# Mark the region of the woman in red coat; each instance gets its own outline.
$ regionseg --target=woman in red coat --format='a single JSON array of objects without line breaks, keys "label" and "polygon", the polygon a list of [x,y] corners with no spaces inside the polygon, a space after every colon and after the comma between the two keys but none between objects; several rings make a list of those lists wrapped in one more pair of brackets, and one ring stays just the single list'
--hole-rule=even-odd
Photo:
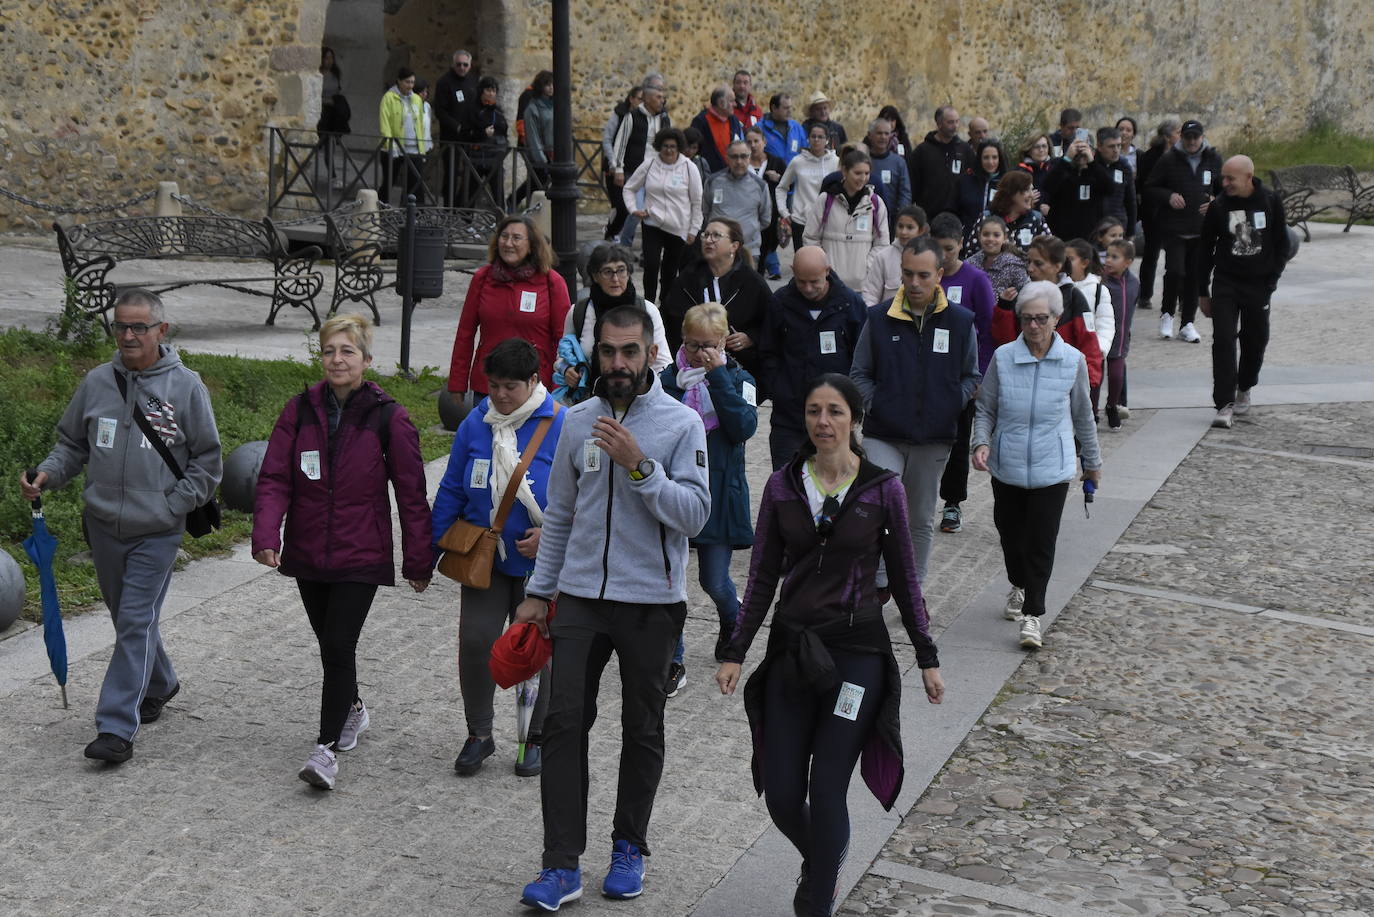
[{"label": "woman in red coat", "polygon": [[[564,279],[553,269],[554,255],[551,246],[528,217],[513,215],[502,218],[489,245],[489,264],[477,270],[469,287],[457,329],[448,381],[448,391],[459,394],[472,390],[475,402],[488,395],[488,384],[482,368],[487,354],[504,340],[518,336],[534,344],[540,358],[540,379],[547,388],[553,389],[553,366],[571,300]],[[474,343],[480,329],[480,341],[474,354]]]},{"label": "woman in red coat", "polygon": [[378,587],[395,585],[389,482],[396,495],[402,539],[402,574],[416,592],[425,591],[432,573],[431,520],[418,434],[405,409],[363,376],[372,359],[373,328],[366,318],[356,314],[331,317],[319,331],[325,379],[287,402],[272,432],[255,489],[252,552],[257,561],[296,579],[305,610],[320,645],[323,679],[318,739],[298,776],[319,789],[333,789],[338,771],[336,752],[352,750],[369,723],[369,713],[357,693],[356,645]]}]

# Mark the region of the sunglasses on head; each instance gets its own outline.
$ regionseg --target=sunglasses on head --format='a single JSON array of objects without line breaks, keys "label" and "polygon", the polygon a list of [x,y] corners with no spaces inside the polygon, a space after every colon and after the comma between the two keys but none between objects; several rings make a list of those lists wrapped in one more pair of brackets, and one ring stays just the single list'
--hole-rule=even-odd
[{"label": "sunglasses on head", "polygon": [[829,537],[834,531],[834,518],[838,513],[840,507],[838,499],[833,495],[827,495],[824,500],[821,508],[820,515],[816,523],[816,532],[823,537]]}]

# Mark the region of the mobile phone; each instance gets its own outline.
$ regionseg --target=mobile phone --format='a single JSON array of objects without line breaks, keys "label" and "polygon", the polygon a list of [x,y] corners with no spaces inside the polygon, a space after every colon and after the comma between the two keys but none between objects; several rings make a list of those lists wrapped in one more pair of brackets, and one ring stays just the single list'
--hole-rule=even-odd
[{"label": "mobile phone", "polygon": [[1092,133],[1087,129],[1081,127],[1075,130],[1075,141],[1081,141],[1091,143],[1092,139]]}]

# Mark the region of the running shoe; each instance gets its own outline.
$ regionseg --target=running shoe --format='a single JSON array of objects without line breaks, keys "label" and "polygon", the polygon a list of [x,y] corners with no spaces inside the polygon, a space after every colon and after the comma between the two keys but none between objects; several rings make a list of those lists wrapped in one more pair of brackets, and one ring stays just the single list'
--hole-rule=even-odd
[{"label": "running shoe", "polygon": [[300,779],[319,789],[330,790],[334,789],[338,772],[338,766],[336,754],[329,746],[317,744],[298,774]]},{"label": "running shoe", "polygon": [[960,508],[957,504],[947,504],[944,508],[940,525],[940,531],[944,533],[957,533],[961,531],[962,527],[962,514]]},{"label": "running shoe", "polygon": [[583,894],[579,867],[571,869],[542,869],[536,880],[526,885],[519,901],[525,906],[550,911],[557,911],[562,904],[579,899]]},{"label": "running shoe", "polygon": [[1229,404],[1219,409],[1211,424],[1212,428],[1227,429],[1231,429],[1233,424],[1233,418],[1234,410],[1233,405]]},{"label": "running shoe", "polygon": [[1040,620],[1035,616],[1026,615],[1022,618],[1019,636],[1020,646],[1024,648],[1041,648],[1042,642]]},{"label": "running shoe", "polygon": [[1169,313],[1165,313],[1160,316],[1159,329],[1159,334],[1162,339],[1172,339],[1174,334],[1173,323],[1173,315]]},{"label": "running shoe", "polygon": [[1192,322],[1184,324],[1180,329],[1179,336],[1184,342],[1193,343],[1197,343],[1201,341],[1201,337]]},{"label": "running shoe", "polygon": [[339,739],[335,746],[337,751],[348,751],[353,749],[357,746],[359,734],[368,728],[370,721],[368,710],[362,701],[358,700],[351,708],[341,731]]},{"label": "running shoe", "polygon": [[639,896],[643,890],[644,862],[638,847],[624,840],[614,841],[610,867],[603,881],[602,892],[605,897],[613,899],[631,899]]},{"label": "running shoe", "polygon": [[1025,599],[1025,589],[1017,587],[1012,587],[1008,594],[1004,610],[1004,619],[1009,620],[1019,620],[1022,616]]},{"label": "running shoe", "polygon": [[1236,415],[1244,415],[1249,412],[1251,405],[1251,401],[1250,390],[1238,390],[1233,405],[1233,413]]},{"label": "running shoe", "polygon": [[670,667],[666,684],[666,695],[670,698],[675,697],[678,693],[686,685],[686,671],[685,666],[681,663],[673,662]]}]

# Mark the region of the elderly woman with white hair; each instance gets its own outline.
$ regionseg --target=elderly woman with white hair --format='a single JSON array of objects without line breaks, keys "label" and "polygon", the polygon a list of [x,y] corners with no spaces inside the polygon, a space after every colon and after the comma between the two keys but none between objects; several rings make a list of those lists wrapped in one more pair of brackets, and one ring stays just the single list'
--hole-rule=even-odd
[{"label": "elderly woman with white hair", "polygon": [[994,521],[998,530],[1011,589],[1004,611],[1006,619],[1020,621],[1020,646],[1035,649],[1042,645],[1040,618],[1045,612],[1045,594],[1052,572],[1059,524],[1068,490],[1076,470],[1075,437],[1081,450],[1082,480],[1100,481],[1101,458],[1092,412],[1085,355],[1058,336],[1054,330],[1064,307],[1061,292],[1052,282],[1034,281],[1022,287],[1015,306],[1021,332],[1014,340],[998,348],[981,382],[972,437],[974,469],[991,472],[994,497]]}]

